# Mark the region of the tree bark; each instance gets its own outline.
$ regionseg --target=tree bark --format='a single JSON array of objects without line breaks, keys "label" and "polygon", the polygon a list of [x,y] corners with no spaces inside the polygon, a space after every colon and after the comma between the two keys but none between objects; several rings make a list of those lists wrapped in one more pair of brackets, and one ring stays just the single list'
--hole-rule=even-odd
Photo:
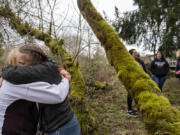
[{"label": "tree bark", "polygon": [[92,4],[90,0],[77,0],[78,6],[83,16],[87,21],[104,48],[106,52],[107,57],[110,63],[114,67],[118,74],[119,79],[121,80],[129,93],[131,93],[137,104],[137,107],[142,117],[147,129],[149,134],[156,135],[180,135],[180,111],[177,109],[171,106],[168,99],[163,96],[157,86],[147,74],[142,69],[128,52],[123,43],[122,43],[112,27],[108,24],[96,10]]},{"label": "tree bark", "polygon": [[72,62],[72,58],[71,57],[65,50],[62,46],[63,44],[63,39],[56,40],[53,37],[46,33],[34,28],[29,24],[27,22],[23,23],[23,21],[18,17],[14,14],[8,6],[4,7],[6,8],[0,10],[0,17],[7,19],[11,28],[14,29],[22,36],[30,35],[30,36],[34,37],[39,40],[44,41],[45,45],[49,47],[52,53],[56,55],[60,55],[62,59],[62,63],[66,70],[70,72],[72,76],[71,85],[71,91],[70,100],[74,111],[76,115],[81,126],[82,135],[97,135],[98,133],[96,126],[96,124],[87,108],[83,99],[84,94],[85,90],[85,85],[81,72],[79,71],[77,66]]}]

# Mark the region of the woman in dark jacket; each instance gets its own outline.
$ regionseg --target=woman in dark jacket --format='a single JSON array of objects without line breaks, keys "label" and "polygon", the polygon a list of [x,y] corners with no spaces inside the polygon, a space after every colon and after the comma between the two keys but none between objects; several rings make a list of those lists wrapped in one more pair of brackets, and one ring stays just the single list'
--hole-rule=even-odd
[{"label": "woman in dark jacket", "polygon": [[[57,79],[61,79],[61,76],[59,74],[58,65],[52,61],[50,61],[45,57],[41,57],[40,55],[36,55],[36,59],[33,59],[33,63],[38,65],[34,67],[39,70],[38,75],[33,79],[33,75],[26,78],[20,79],[22,78],[16,78],[16,74],[18,77],[18,72],[11,78],[15,78],[18,80],[25,82],[28,80],[36,80],[36,82],[25,84],[25,83],[18,85],[13,84],[5,80],[3,82],[0,82],[1,85],[0,90],[0,135],[36,135],[37,129],[38,119],[38,110],[36,102],[41,103],[51,104],[55,104],[62,103],[67,96],[69,91],[69,83],[67,74],[65,79],[63,75],[62,77],[62,81],[57,85],[50,83],[53,81],[48,81],[47,78],[51,77],[51,79],[55,78]],[[20,67],[26,66],[32,62],[23,59],[27,56],[19,54],[18,49],[13,49],[8,55],[6,65],[14,65],[15,69],[18,68],[17,65]],[[11,70],[5,70],[9,67],[3,69],[6,71],[4,72],[11,75]],[[21,72],[27,72],[22,69],[19,74],[24,74]],[[31,72],[32,75],[35,72]],[[41,79],[42,77],[43,75],[43,79]],[[27,67],[31,68],[30,66]],[[4,74],[1,75],[4,76]],[[1,80],[2,81],[2,77]]]},{"label": "woman in dark jacket", "polygon": [[[39,121],[40,130],[49,135],[54,135],[58,134],[65,135],[80,135],[80,127],[76,117],[74,114],[73,110],[71,109],[68,97],[66,97],[66,99],[61,103],[52,105],[46,104],[39,104],[40,116],[40,123]],[[14,84],[25,84],[34,82],[39,81],[43,81],[47,82],[51,84],[57,84],[61,82],[61,78],[52,78],[51,75],[49,77],[45,77],[45,74],[47,74],[50,72],[48,70],[40,68],[44,64],[40,64],[40,66],[31,66],[15,67],[11,66],[4,69],[2,74],[4,79]],[[20,47],[19,51],[24,54],[33,55],[35,56],[40,55],[42,58],[44,54],[40,51],[37,50],[39,50],[37,46],[36,47],[34,46],[27,45]],[[39,74],[42,73],[44,74]]]},{"label": "woman in dark jacket", "polygon": [[150,66],[150,70],[152,74],[152,78],[157,84],[161,91],[162,91],[162,88],[164,83],[166,79],[166,76],[169,70],[169,65],[168,63],[163,56],[161,52],[159,52],[156,54],[156,58],[152,61]]},{"label": "woman in dark jacket", "polygon": [[180,82],[180,50],[178,50],[176,54],[177,58],[176,71],[176,78],[178,78]]},{"label": "woman in dark jacket", "polygon": [[[144,71],[145,72],[147,72],[146,69],[144,62],[139,58],[139,53],[135,50],[137,49],[133,49],[129,50],[129,52],[133,57],[139,65]],[[131,116],[136,116],[138,114],[137,111],[132,108],[132,104],[133,100],[132,97],[128,91],[127,100],[128,109],[127,113]]]}]

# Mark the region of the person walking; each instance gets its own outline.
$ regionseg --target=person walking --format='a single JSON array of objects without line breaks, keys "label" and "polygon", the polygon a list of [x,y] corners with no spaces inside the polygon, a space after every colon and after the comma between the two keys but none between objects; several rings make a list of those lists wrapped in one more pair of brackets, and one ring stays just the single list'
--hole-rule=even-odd
[{"label": "person walking", "polygon": [[151,62],[150,68],[151,74],[152,72],[152,76],[153,82],[154,80],[162,92],[162,89],[166,79],[166,76],[169,70],[169,65],[168,63],[161,52],[159,52],[161,51],[157,52],[155,59]]}]

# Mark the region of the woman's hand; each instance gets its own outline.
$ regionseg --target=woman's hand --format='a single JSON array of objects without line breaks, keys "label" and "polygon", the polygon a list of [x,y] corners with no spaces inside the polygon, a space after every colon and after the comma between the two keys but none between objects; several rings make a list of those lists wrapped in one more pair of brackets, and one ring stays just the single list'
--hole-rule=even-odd
[{"label": "woman's hand", "polygon": [[180,74],[180,70],[175,72],[177,73],[175,74]]},{"label": "woman's hand", "polygon": [[60,68],[60,74],[62,78],[66,78],[70,81],[71,81],[71,77],[70,73],[65,70],[66,69]]},{"label": "woman's hand", "polygon": [[0,81],[0,88],[2,86],[3,78],[1,76]]}]

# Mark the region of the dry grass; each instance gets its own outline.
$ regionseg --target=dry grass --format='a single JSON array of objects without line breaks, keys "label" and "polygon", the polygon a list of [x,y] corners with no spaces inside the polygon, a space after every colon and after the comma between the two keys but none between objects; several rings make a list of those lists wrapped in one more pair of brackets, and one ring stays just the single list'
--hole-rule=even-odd
[{"label": "dry grass", "polygon": [[137,118],[128,116],[126,112],[127,105],[126,103],[126,99],[127,93],[124,88],[119,81],[119,83],[118,87],[114,88],[111,90],[88,90],[87,94],[86,95],[86,99],[97,121],[99,130],[101,135],[147,135],[144,125],[138,117]]},{"label": "dry grass", "polygon": [[171,104],[175,106],[180,109],[180,81],[176,78],[169,78],[165,83],[164,87],[163,88],[163,92],[166,97],[170,100]]}]

